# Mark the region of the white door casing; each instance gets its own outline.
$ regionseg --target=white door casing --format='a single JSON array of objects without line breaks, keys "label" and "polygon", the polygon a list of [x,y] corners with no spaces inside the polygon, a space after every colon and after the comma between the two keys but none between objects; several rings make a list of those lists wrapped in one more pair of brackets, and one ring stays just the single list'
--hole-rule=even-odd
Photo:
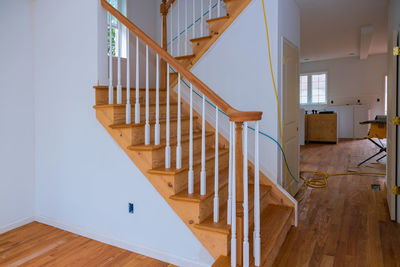
[{"label": "white door casing", "polygon": [[[282,44],[282,117],[283,143],[288,164],[292,174],[298,181],[299,175],[299,160],[300,156],[299,137],[299,96],[299,51],[297,47],[284,38],[283,37]],[[294,196],[298,191],[300,186],[287,172],[284,160],[282,159],[281,163],[282,183],[283,187],[287,189]],[[288,184],[289,182],[290,189],[288,189]]]},{"label": "white door casing", "polygon": [[399,162],[398,155],[399,146],[398,144],[399,136],[398,126],[394,126],[392,123],[392,118],[399,115],[399,109],[398,105],[399,101],[398,86],[399,74],[398,61],[398,57],[393,56],[393,48],[398,45],[398,31],[394,31],[392,39],[389,43],[388,78],[387,107],[388,122],[387,127],[387,168],[386,172],[387,190],[387,197],[390,216],[392,220],[396,220],[396,200],[396,196],[392,194],[392,186],[396,184],[396,179],[398,175],[398,166]]}]

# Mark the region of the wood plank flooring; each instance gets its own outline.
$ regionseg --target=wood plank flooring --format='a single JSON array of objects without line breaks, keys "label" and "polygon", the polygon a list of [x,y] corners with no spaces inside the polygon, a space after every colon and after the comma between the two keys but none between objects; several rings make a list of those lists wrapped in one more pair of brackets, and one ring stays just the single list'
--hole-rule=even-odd
[{"label": "wood plank flooring", "polygon": [[[372,266],[400,266],[400,225],[390,221],[386,199],[385,178],[376,176],[340,176],[329,178],[328,189],[307,189],[305,198],[299,205],[299,227],[291,229],[273,266],[321,266],[325,267],[336,266]],[[301,151],[301,170],[321,170],[331,173],[346,172],[348,168],[356,166],[358,162],[372,154],[376,149],[368,140],[357,140],[355,141],[341,141],[338,145],[324,144],[313,144],[305,146]],[[380,184],[382,191],[375,191],[371,189],[371,184]]]},{"label": "wood plank flooring", "polygon": [[43,224],[34,222],[0,235],[0,266],[14,267],[15,266],[113,266],[168,267],[168,264],[122,249],[93,240]]}]

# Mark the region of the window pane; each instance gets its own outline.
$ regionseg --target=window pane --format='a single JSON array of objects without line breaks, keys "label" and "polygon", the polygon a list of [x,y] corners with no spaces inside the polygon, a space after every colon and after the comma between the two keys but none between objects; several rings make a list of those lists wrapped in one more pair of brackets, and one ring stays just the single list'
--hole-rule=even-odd
[{"label": "window pane", "polygon": [[[112,5],[115,9],[119,10],[118,0],[109,0],[110,5]],[[113,26],[117,27],[117,23],[118,23],[116,18],[114,17],[112,17],[111,21]],[[108,15],[107,18],[107,24],[109,24],[109,19],[110,15]]]},{"label": "window pane", "polygon": [[300,104],[307,104],[308,94],[308,77],[307,75],[303,75],[301,76],[300,77]]},{"label": "window pane", "polygon": [[326,103],[326,74],[314,74],[316,75],[312,75],[312,103],[317,104]]}]

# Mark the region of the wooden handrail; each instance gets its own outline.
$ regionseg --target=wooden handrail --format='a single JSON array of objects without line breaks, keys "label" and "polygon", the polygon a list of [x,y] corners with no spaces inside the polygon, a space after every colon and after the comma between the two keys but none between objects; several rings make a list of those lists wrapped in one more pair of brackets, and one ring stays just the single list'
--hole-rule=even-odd
[{"label": "wooden handrail", "polygon": [[161,47],[127,18],[105,0],[101,0],[101,5],[113,16],[125,26],[169,64],[174,70],[178,72],[220,109],[228,115],[231,121],[239,122],[252,121],[259,121],[262,117],[262,112],[254,111],[239,111],[233,108],[227,103],[217,94],[208,87],[193,74],[181,65],[177,60]]},{"label": "wooden handrail", "polygon": [[170,0],[166,3],[166,7],[168,11],[169,9],[176,0]]}]

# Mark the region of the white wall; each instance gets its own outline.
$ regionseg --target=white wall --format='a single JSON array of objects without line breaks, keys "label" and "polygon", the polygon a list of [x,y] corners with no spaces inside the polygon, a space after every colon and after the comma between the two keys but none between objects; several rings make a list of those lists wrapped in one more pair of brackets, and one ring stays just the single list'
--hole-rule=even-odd
[{"label": "white wall", "polygon": [[[36,197],[36,212],[39,220],[110,243],[125,247],[150,256],[188,266],[212,262],[212,258],[195,237],[113,140],[96,119],[94,109],[94,91],[92,87],[98,80],[103,80],[105,64],[105,35],[103,29],[98,28],[98,22],[105,21],[105,13],[99,6],[99,1],[95,0],[86,1],[36,0],[34,4],[35,21],[34,56],[35,79],[34,86],[35,91]],[[135,215],[128,215],[128,202],[135,203]],[[76,17],[84,20],[71,20],[71,13]]]},{"label": "white wall", "polygon": [[34,109],[33,98],[32,40],[31,23],[32,18],[29,0],[2,0],[0,4],[0,23],[7,26],[4,30],[3,38],[0,44],[0,50],[2,54],[0,62],[0,121],[1,127],[0,138],[0,234],[30,221],[34,214],[34,118],[33,113]]},{"label": "white wall", "polygon": [[[257,110],[265,112],[259,129],[277,139],[277,113],[276,102],[269,69],[266,37],[261,0],[254,0],[249,5],[191,70],[196,75],[228,103],[238,110]],[[278,1],[266,1],[266,8],[269,25],[273,66],[274,70],[278,71]],[[260,151],[269,151],[261,154],[262,171],[268,175],[271,179],[277,181],[277,145],[265,138],[261,138],[260,143],[261,147]],[[228,136],[229,129],[220,127],[225,131],[224,136]],[[211,112],[209,117],[212,122],[215,112]],[[249,137],[253,140],[253,133],[249,131]],[[249,151],[254,151],[251,144]]]},{"label": "white wall", "polygon": [[[328,71],[328,80],[327,99],[329,104],[334,101],[333,105],[357,104],[357,100],[360,99],[361,103],[369,105],[371,111],[370,115],[372,119],[377,115],[383,115],[385,111],[385,76],[387,73],[387,54],[369,56],[367,60],[361,60],[357,57],[353,57],[331,60],[302,63],[300,67],[301,73],[315,72],[324,71]],[[318,107],[310,106],[305,109],[316,108],[323,108],[323,106]],[[379,97],[380,101],[376,101]]]},{"label": "white wall", "polygon": [[[285,39],[298,48],[300,54],[300,16],[301,14],[300,9],[295,1],[291,0],[281,0],[277,3],[279,4],[278,9],[279,15],[278,32],[279,51],[278,68],[275,72],[278,78],[277,80],[278,92],[280,100],[282,100],[283,94],[281,88],[283,88],[283,82],[282,78],[283,72],[283,40]],[[277,153],[278,165],[278,183],[282,185],[282,173],[285,171],[286,167],[283,163],[282,153],[279,149]],[[280,101],[282,118],[283,118],[283,110],[285,110],[284,101]],[[277,134],[281,143],[280,137],[280,133]],[[278,126],[279,128],[279,121]]]}]

